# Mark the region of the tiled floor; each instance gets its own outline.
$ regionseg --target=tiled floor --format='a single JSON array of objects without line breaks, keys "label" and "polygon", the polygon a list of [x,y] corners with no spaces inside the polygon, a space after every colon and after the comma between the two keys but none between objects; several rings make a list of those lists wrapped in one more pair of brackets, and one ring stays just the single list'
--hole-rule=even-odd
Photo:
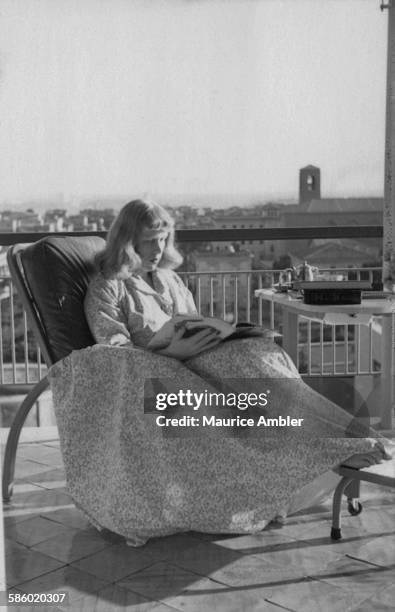
[{"label": "tiled floor", "polygon": [[287,519],[284,525],[277,524],[255,536],[228,537],[190,533],[154,540],[139,549],[127,547],[122,538],[109,533],[98,533],[74,507],[66,491],[58,440],[42,443],[26,443],[19,445],[15,488],[11,503],[4,505],[7,583],[12,593],[32,593],[52,591],[68,591],[70,606],[47,607],[43,610],[100,611],[130,610],[135,612],[180,610],[190,612],[294,611],[303,612],[366,612],[392,610],[395,597],[394,575],[395,563],[395,494],[393,490],[363,484],[364,510],[360,516],[350,517],[343,508],[343,541],[330,541],[330,502]]}]

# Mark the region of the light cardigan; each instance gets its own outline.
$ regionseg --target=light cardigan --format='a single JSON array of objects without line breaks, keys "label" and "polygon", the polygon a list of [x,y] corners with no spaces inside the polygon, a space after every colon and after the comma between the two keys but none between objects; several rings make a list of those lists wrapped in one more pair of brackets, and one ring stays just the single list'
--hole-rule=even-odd
[{"label": "light cardigan", "polygon": [[99,272],[89,284],[84,303],[85,313],[90,330],[96,342],[100,344],[131,344],[144,347],[155,333],[170,319],[177,314],[197,314],[192,294],[186,287],[178,275],[170,269],[159,268],[152,273],[154,289],[138,275],[132,275],[125,280],[113,279],[107,279]]}]

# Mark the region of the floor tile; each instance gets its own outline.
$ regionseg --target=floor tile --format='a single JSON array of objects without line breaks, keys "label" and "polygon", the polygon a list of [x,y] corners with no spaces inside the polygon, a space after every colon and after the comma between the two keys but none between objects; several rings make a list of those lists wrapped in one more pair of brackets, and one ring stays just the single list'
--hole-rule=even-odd
[{"label": "floor tile", "polygon": [[359,596],[366,598],[372,597],[377,591],[382,590],[394,582],[395,566],[391,568],[374,566],[370,564],[345,557],[329,565],[324,571],[316,572],[314,578],[329,584],[348,590],[352,590],[358,593]]},{"label": "floor tile", "polygon": [[49,447],[60,448],[60,442],[58,438],[57,440],[47,441],[44,444],[44,445]]},{"label": "floor tile", "polygon": [[187,592],[191,594],[196,593],[203,593],[209,591],[221,590],[223,592],[230,590],[227,585],[218,582],[206,577],[201,577],[196,575],[195,580],[186,586],[183,592]]},{"label": "floor tile", "polygon": [[286,523],[277,529],[277,533],[282,536],[300,540],[304,540],[312,538],[324,538],[330,536],[332,521],[328,518],[322,518],[310,517],[313,519],[309,521]]},{"label": "floor tile", "polygon": [[51,466],[63,466],[63,462],[60,449],[40,444],[33,443],[31,444],[23,444],[18,447],[18,456],[22,459],[29,460]]},{"label": "floor tile", "polygon": [[64,488],[64,478],[58,441],[22,444],[18,450],[18,466],[24,476],[16,479],[12,501],[4,505],[7,576],[13,589],[56,590],[68,585],[72,600],[72,607],[44,608],[50,612],[92,611],[130,610],[137,612],[203,611],[208,610],[235,612],[261,610],[271,612],[286,610],[305,612],[365,612],[392,610],[395,593],[392,583],[395,567],[393,552],[395,548],[395,494],[391,489],[363,484],[362,491],[363,511],[358,517],[350,517],[345,501],[342,508],[343,539],[337,542],[330,540],[331,502],[299,512],[285,520],[285,524],[272,523],[261,533],[242,536],[189,533],[155,539],[138,549],[126,547],[121,536],[105,531],[99,534],[74,504]]},{"label": "floor tile", "polygon": [[33,461],[22,459],[17,459],[15,465],[15,478],[25,478],[25,477],[40,473],[48,468],[46,466],[40,463],[37,463]]},{"label": "floor tile", "polygon": [[66,531],[44,541],[32,547],[35,550],[59,560],[68,563],[81,559],[106,548],[112,545],[107,541],[97,532],[93,532],[90,534],[85,534],[79,530]]},{"label": "floor tile", "polygon": [[81,511],[77,509],[74,505],[69,505],[69,507],[65,508],[54,509],[46,514],[46,518],[53,521],[78,529],[85,529],[91,527],[91,524]]},{"label": "floor tile", "polygon": [[222,547],[209,543],[202,542],[191,548],[180,552],[172,557],[172,564],[176,565],[193,573],[203,576],[211,576],[212,573],[241,558],[243,555],[235,551],[226,549]]},{"label": "floor tile", "polygon": [[[34,517],[38,517],[40,515],[36,514],[32,515],[31,513],[27,514],[25,513],[27,512],[22,513],[22,510],[20,514],[16,514],[5,516],[3,517],[3,521],[5,532],[10,528],[16,525],[17,524],[27,520],[29,520]],[[4,509],[5,505],[3,505],[3,511],[4,513]]]},{"label": "floor tile", "polygon": [[[130,612],[174,612],[174,608],[170,608],[163,604],[144,597],[138,594],[132,592],[117,585],[112,584],[100,590],[97,593],[85,596],[77,601],[73,602],[73,612],[90,612],[94,610],[96,612],[122,612],[130,610]],[[67,607],[63,608],[67,611]]]},{"label": "floor tile", "polygon": [[332,561],[334,561],[342,556],[341,550],[335,548],[331,550],[329,547],[331,543],[328,539],[328,546],[323,546],[319,547],[311,545],[311,542],[297,541],[289,542],[273,546],[263,553],[254,553],[254,556],[260,560],[269,564],[283,567],[293,567],[298,568],[301,576],[306,576],[315,571],[326,567]]},{"label": "floor tile", "polygon": [[[62,505],[67,495],[68,501],[72,500],[70,496],[67,492],[64,487],[50,491],[45,489],[41,486],[34,484],[26,480],[17,480],[14,485],[15,489],[15,493],[5,507],[5,509],[12,509],[23,504],[27,506],[33,504],[36,497],[39,504],[41,499],[45,501],[44,505],[48,505],[47,500],[53,505]],[[35,487],[34,489],[24,488],[22,487],[28,483]],[[31,491],[32,495],[28,495]]]},{"label": "floor tile", "polygon": [[263,552],[270,550],[270,548],[279,544],[285,544],[296,540],[283,535],[277,531],[267,531],[265,530],[257,534],[250,535],[232,536],[211,541],[211,543],[221,547],[236,551],[243,554],[251,554]]},{"label": "floor tile", "polygon": [[179,555],[184,551],[188,550],[200,544],[200,541],[189,534],[177,534],[171,536],[160,538],[156,538],[149,541],[147,543],[142,550],[146,553],[151,555],[156,561],[167,559],[170,560]]},{"label": "floor tile", "polygon": [[6,533],[7,537],[27,546],[32,546],[50,538],[57,536],[61,536],[66,533],[71,534],[77,533],[77,530],[73,530],[72,528],[56,523],[40,516],[19,523],[7,529]]},{"label": "floor tile", "polygon": [[75,507],[70,496],[62,490],[49,490],[37,487],[37,489],[14,495],[11,501],[3,506],[3,511],[4,517],[17,517],[17,516],[29,518],[29,515],[36,515],[52,511],[57,508]]},{"label": "floor tile", "polygon": [[244,587],[259,588],[265,595],[271,592],[272,587],[287,584],[292,584],[304,578],[303,572],[300,567],[291,565],[280,566],[269,563],[258,556],[250,555],[244,555],[238,559],[209,572],[210,578],[223,584],[234,587]]},{"label": "floor tile", "polygon": [[351,555],[355,558],[381,566],[388,566],[390,565],[395,566],[395,536],[385,536],[376,538],[361,547],[355,555],[351,553]]},{"label": "floor tile", "polygon": [[334,554],[339,557],[344,555],[359,556],[361,548],[374,539],[374,536],[365,532],[359,532],[353,528],[345,531],[341,540],[333,540],[329,537],[329,533],[326,537],[317,537],[306,540],[298,540],[300,548],[304,548],[306,552],[311,551],[316,556],[322,555],[323,556]]},{"label": "floor tile", "polygon": [[6,581],[9,586],[15,586],[44,574],[60,568],[64,564],[52,558],[35,551],[26,548],[25,550],[19,550],[11,552],[6,558]]},{"label": "floor tile", "polygon": [[274,604],[266,601],[261,591],[253,588],[237,589],[227,587],[219,588],[217,584],[213,583],[213,587],[208,585],[206,589],[200,589],[196,591],[186,591],[175,597],[169,598],[166,602],[167,605],[186,612],[201,612],[205,611],[226,612],[281,612],[281,608]]},{"label": "floor tile", "polygon": [[15,481],[13,485],[13,493],[10,502],[7,502],[7,504],[11,503],[12,505],[12,500],[18,499],[18,496],[29,492],[41,492],[43,488],[27,480],[23,480],[19,479],[20,480]]},{"label": "floor tile", "polygon": [[25,546],[13,540],[6,537],[4,539],[4,554],[7,558],[7,555],[16,553],[19,551],[25,551],[29,549]]},{"label": "floor tile", "polygon": [[[316,520],[329,520],[331,516],[332,501],[329,497],[327,500],[317,505],[308,507],[291,514],[280,521],[280,525],[285,520],[285,524],[291,524],[310,523]],[[276,519],[270,523],[266,529],[272,529],[276,527],[277,520]]]},{"label": "floor tile", "polygon": [[361,603],[358,608],[354,608],[351,612],[393,612],[394,608],[395,594],[395,585],[392,585],[387,588],[379,591],[376,595],[369,599]]},{"label": "floor tile", "polygon": [[377,534],[384,533],[393,533],[395,536],[395,506],[385,507],[382,506],[376,509],[364,508],[362,512],[358,516],[352,517],[348,513],[342,516],[342,530],[346,534],[349,528],[357,529],[359,533]]},{"label": "floor tile", "polygon": [[297,612],[316,612],[319,610],[327,612],[349,612],[349,610],[356,607],[363,601],[364,597],[354,591],[346,590],[327,584],[307,579],[293,584],[283,585],[277,588],[274,588],[272,594],[267,598],[273,603],[286,607]]},{"label": "floor tile", "polygon": [[[106,582],[92,575],[69,566],[63,566],[63,567],[34,579],[18,585],[18,589],[26,593],[43,592],[51,592],[58,591],[67,593],[69,600],[69,610],[75,610],[75,602],[82,598],[88,594],[93,593],[106,586]],[[59,605],[61,608],[66,606]]]},{"label": "floor tile", "polygon": [[175,596],[189,587],[197,583],[202,578],[191,572],[171,564],[166,561],[157,563],[131,575],[121,579],[117,584],[122,587],[152,599],[157,600],[164,600],[169,597]]},{"label": "floor tile", "polygon": [[153,560],[151,556],[139,549],[135,549],[122,544],[109,547],[102,551],[78,561],[72,563],[73,567],[90,573],[102,579],[112,582],[120,579],[153,564]]},{"label": "floor tile", "polygon": [[51,489],[58,489],[62,488],[66,486],[65,474],[62,468],[48,469],[38,474],[29,475],[25,477],[26,480],[44,488]]}]

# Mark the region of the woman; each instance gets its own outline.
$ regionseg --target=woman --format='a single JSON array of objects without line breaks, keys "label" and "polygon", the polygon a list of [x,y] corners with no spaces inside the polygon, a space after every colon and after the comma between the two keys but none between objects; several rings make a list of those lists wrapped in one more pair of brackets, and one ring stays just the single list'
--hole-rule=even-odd
[{"label": "woman", "polygon": [[[183,261],[174,246],[174,224],[168,213],[158,204],[136,200],[125,205],[109,230],[106,247],[97,260],[98,272],[89,285],[85,302],[86,317],[97,346],[74,353],[62,363],[54,366],[50,372],[69,486],[75,500],[96,524],[116,531],[140,544],[149,537],[193,529],[214,532],[253,532],[261,529],[277,515],[311,505],[317,498],[318,493],[335,487],[337,477],[331,470],[341,463],[356,467],[364,467],[388,458],[381,443],[362,436],[362,429],[347,413],[303,383],[291,359],[281,348],[266,338],[252,338],[221,343],[215,331],[205,329],[188,338],[184,337],[184,326],[175,331],[168,345],[156,354],[146,348],[155,333],[171,319],[198,316],[191,294],[173,270]],[[161,427],[156,417],[144,413],[147,379],[160,378],[161,391],[186,389],[204,392],[226,390],[234,395],[267,393],[267,408],[248,408],[249,416],[300,418],[304,425],[298,428],[220,427]],[[213,412],[207,400],[188,414],[198,419]],[[241,412],[232,406],[226,413],[234,415]]]},{"label": "woman", "polygon": [[[85,302],[86,316],[93,335],[98,343],[108,343],[112,345],[135,345],[145,347],[154,334],[170,319],[179,314],[197,315],[197,311],[191,294],[180,279],[171,269],[182,264],[182,257],[174,247],[174,224],[166,210],[157,204],[135,200],[123,207],[108,233],[106,249],[98,258],[99,273],[89,286]],[[187,359],[216,346],[219,342],[218,335],[214,330],[204,330],[187,339],[182,338],[184,331],[182,327],[175,334],[169,346],[162,350],[161,354],[181,360]]]}]

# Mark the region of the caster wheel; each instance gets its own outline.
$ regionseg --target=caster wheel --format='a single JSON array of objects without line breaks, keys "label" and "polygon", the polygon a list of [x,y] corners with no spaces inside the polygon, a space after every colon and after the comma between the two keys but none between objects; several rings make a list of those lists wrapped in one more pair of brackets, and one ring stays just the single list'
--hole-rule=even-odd
[{"label": "caster wheel", "polygon": [[361,503],[359,502],[350,502],[352,501],[348,502],[348,511],[350,515],[355,516],[359,515],[362,511],[363,507]]},{"label": "caster wheel", "polygon": [[334,540],[340,540],[342,537],[340,528],[336,528],[332,527],[331,532],[331,539]]}]

